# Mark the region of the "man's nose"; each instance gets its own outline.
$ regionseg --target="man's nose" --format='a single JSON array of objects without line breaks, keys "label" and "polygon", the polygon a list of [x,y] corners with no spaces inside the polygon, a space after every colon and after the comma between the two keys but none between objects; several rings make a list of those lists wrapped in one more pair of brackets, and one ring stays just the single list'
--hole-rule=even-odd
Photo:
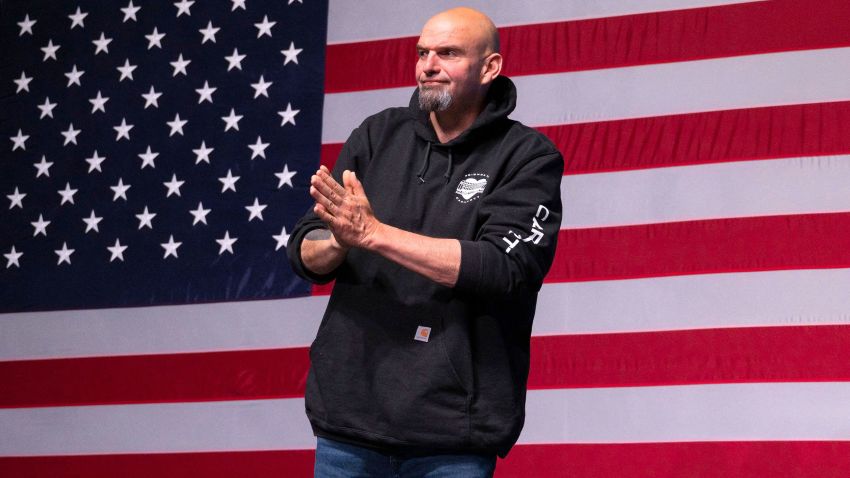
[{"label": "man's nose", "polygon": [[435,52],[428,52],[427,56],[423,60],[423,71],[426,75],[431,76],[440,72],[439,65],[437,56]]}]

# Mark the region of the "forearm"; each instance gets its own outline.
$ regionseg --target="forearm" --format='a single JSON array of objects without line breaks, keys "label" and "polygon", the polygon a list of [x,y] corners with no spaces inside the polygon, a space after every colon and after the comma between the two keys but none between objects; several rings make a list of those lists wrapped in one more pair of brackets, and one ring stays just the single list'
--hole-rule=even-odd
[{"label": "forearm", "polygon": [[320,275],[325,275],[330,273],[336,269],[345,259],[348,249],[340,246],[327,229],[314,229],[306,234],[301,244],[301,259],[305,267],[315,274]]},{"label": "forearm", "polygon": [[380,255],[443,286],[452,287],[456,284],[460,268],[461,256],[461,249],[459,241],[452,239],[434,238],[409,232],[381,223],[363,247]]}]

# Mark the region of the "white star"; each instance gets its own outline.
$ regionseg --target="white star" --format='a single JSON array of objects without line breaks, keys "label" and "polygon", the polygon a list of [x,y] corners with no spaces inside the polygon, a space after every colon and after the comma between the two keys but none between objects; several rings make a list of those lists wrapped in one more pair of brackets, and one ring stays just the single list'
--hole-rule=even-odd
[{"label": "white star", "polygon": [[279,250],[282,247],[286,247],[288,243],[290,236],[291,235],[287,234],[285,226],[284,226],[281,231],[280,235],[274,235],[272,236],[277,242],[275,250]]},{"label": "white star", "polygon": [[48,45],[40,49],[44,52],[43,62],[49,60],[47,59],[52,59],[56,60],[57,59],[56,55],[56,51],[62,46],[58,45],[54,45],[50,38]]},{"label": "white star", "polygon": [[200,222],[206,225],[207,224],[206,219],[207,214],[212,211],[209,209],[204,209],[202,204],[200,201],[196,210],[189,210],[190,214],[192,214],[194,218],[193,222],[193,226]]},{"label": "white star", "polygon": [[58,257],[57,266],[66,261],[69,265],[71,264],[70,257],[72,253],[76,250],[72,249],[68,249],[66,242],[63,243],[62,249],[58,250],[54,250]]},{"label": "white star", "polygon": [[102,51],[109,53],[108,49],[108,45],[112,40],[112,38],[105,38],[104,32],[102,32],[98,40],[93,40],[92,42],[96,47],[95,56]]},{"label": "white star", "polygon": [[168,189],[166,197],[170,197],[172,194],[176,194],[179,198],[180,195],[181,197],[180,188],[186,181],[178,181],[174,173],[171,180],[167,182],[162,182]]},{"label": "white star", "polygon": [[232,56],[226,56],[225,58],[228,62],[228,71],[234,68],[238,68],[241,72],[242,68],[241,66],[241,62],[247,55],[239,55],[238,51],[235,47]]},{"label": "white star", "polygon": [[94,230],[95,232],[99,232],[98,225],[100,221],[104,218],[95,216],[95,212],[96,211],[92,210],[88,218],[83,218],[83,222],[85,222],[87,226],[86,227],[85,233],[87,233],[91,230]]},{"label": "white star", "polygon": [[15,192],[11,195],[6,196],[11,202],[9,209],[11,209],[17,206],[23,210],[22,202],[23,198],[28,194],[24,193],[20,193],[18,187],[16,187]]},{"label": "white star", "polygon": [[151,85],[149,93],[140,95],[146,100],[144,108],[147,109],[147,107],[152,105],[158,109],[158,98],[163,94],[160,92],[155,92],[153,85]]},{"label": "white star", "polygon": [[137,21],[136,14],[140,9],[142,7],[136,7],[131,0],[128,4],[128,6],[120,9],[124,14],[123,22],[127,22],[128,19],[132,19],[133,21]]},{"label": "white star", "polygon": [[133,125],[128,125],[125,118],[122,118],[122,122],[121,125],[113,127],[117,132],[116,141],[119,141],[123,137],[130,141],[129,131],[135,126]]},{"label": "white star", "polygon": [[75,85],[81,86],[80,78],[86,71],[81,71],[77,69],[76,65],[74,65],[71,72],[65,73],[65,76],[68,77],[68,83],[65,87],[69,87],[73,84],[77,84]]},{"label": "white star", "polygon": [[232,128],[238,131],[239,130],[238,123],[242,118],[242,115],[236,115],[234,110],[232,107],[229,115],[221,118],[226,122],[225,132]]},{"label": "white star", "polygon": [[173,77],[176,77],[178,73],[182,73],[185,77],[187,74],[186,67],[192,60],[184,60],[182,53],[181,53],[176,61],[170,63],[174,69]]},{"label": "white star", "polygon": [[40,162],[33,164],[37,169],[36,178],[40,177],[42,174],[49,177],[49,168],[55,163],[46,161],[46,157],[43,155]]},{"label": "white star", "polygon": [[235,183],[241,178],[238,176],[233,176],[231,170],[229,169],[226,177],[221,177],[217,179],[223,184],[222,191],[223,194],[226,190],[230,189],[236,193]]},{"label": "white star", "polygon": [[168,243],[161,243],[161,245],[165,251],[163,258],[167,258],[170,254],[171,255],[178,259],[177,250],[182,244],[182,242],[175,242],[173,236],[174,235],[170,235]]},{"label": "white star", "polygon": [[177,17],[184,13],[188,16],[191,16],[190,7],[196,2],[188,0],[181,0],[181,2],[175,3],[174,2],[174,6],[178,8]]},{"label": "white star", "polygon": [[288,123],[295,125],[295,117],[301,110],[292,110],[291,103],[287,103],[287,108],[283,111],[279,111],[278,113],[282,118],[281,127]]},{"label": "white star", "polygon": [[92,110],[92,114],[99,110],[100,111],[105,113],[105,109],[104,105],[109,99],[109,97],[102,97],[100,89],[98,90],[96,98],[89,99],[89,102],[93,104]]},{"label": "white star", "polygon": [[114,246],[107,246],[107,249],[111,252],[110,263],[117,258],[124,262],[123,253],[127,248],[128,246],[121,245],[119,239],[116,239]]},{"label": "white star", "polygon": [[212,99],[212,95],[217,89],[217,88],[209,86],[208,81],[205,81],[203,88],[194,90],[199,94],[199,98],[198,105],[204,101],[208,101],[212,104],[213,103]]},{"label": "white star", "polygon": [[288,0],[288,5],[290,5],[295,2],[293,1],[298,1],[298,3],[302,3],[303,4],[302,0]]},{"label": "white star", "polygon": [[23,91],[29,92],[29,86],[28,88],[29,83],[33,80],[33,77],[27,77],[23,70],[19,79],[13,80],[17,87],[16,93]]},{"label": "white star", "polygon": [[284,61],[284,65],[288,64],[291,61],[298,64],[298,60],[297,55],[304,50],[302,49],[296,49],[293,42],[291,42],[289,48],[286,50],[281,50],[281,52],[285,57]]},{"label": "white star", "polygon": [[193,152],[196,156],[196,164],[199,164],[202,160],[209,164],[210,163],[209,154],[214,151],[214,148],[207,148],[204,140],[199,148],[200,149],[194,149]]},{"label": "white star", "polygon": [[260,205],[256,196],[254,202],[251,206],[245,206],[245,209],[250,212],[249,218],[249,222],[255,218],[259,218],[261,221],[263,220],[262,211],[268,206],[264,204]]},{"label": "white star", "polygon": [[274,82],[265,82],[262,74],[258,82],[250,85],[255,89],[255,94],[254,99],[261,95],[267,97],[269,96],[267,91],[269,87]]},{"label": "white star", "polygon": [[47,236],[46,231],[47,226],[52,222],[50,221],[45,221],[42,214],[40,214],[37,222],[31,222],[31,226],[32,224],[34,228],[33,238],[34,237],[39,234]]},{"label": "white star", "polygon": [[77,7],[76,13],[72,15],[68,15],[68,17],[72,22],[70,29],[72,29],[76,26],[81,26],[79,27],[84,28],[84,22],[83,24],[84,19],[89,13],[82,13],[79,7]]},{"label": "white star", "polygon": [[20,269],[19,259],[24,253],[16,251],[14,244],[9,253],[3,253],[7,260],[7,269],[14,265]]},{"label": "white star", "polygon": [[269,145],[269,143],[262,143],[259,135],[256,143],[252,145],[248,145],[248,148],[252,150],[252,154],[251,159],[253,160],[257,155],[265,159],[266,158],[265,154],[265,150]]},{"label": "white star", "polygon": [[169,137],[173,136],[175,133],[179,133],[182,137],[184,135],[183,126],[189,121],[185,120],[181,120],[177,112],[173,121],[167,123],[171,129]]},{"label": "white star", "polygon": [[12,148],[12,152],[19,148],[26,150],[25,145],[26,140],[29,138],[29,135],[23,135],[20,128],[17,135],[9,138],[15,143]]},{"label": "white star", "polygon": [[73,142],[71,143],[77,144],[76,137],[81,131],[80,129],[74,130],[72,122],[70,123],[68,129],[60,134],[65,137],[65,142],[64,140],[63,147],[69,143]]},{"label": "white star", "polygon": [[152,219],[157,215],[154,213],[150,213],[146,205],[142,214],[137,214],[136,216],[140,222],[138,229],[140,230],[144,227],[149,227],[147,228],[152,229]]},{"label": "white star", "polygon": [[141,165],[140,169],[144,169],[144,167],[149,166],[155,169],[154,159],[158,156],[159,153],[153,152],[152,153],[151,148],[148,144],[146,152],[142,154],[137,154],[143,161]]},{"label": "white star", "polygon": [[107,157],[99,157],[97,150],[95,150],[92,156],[88,158],[85,158],[85,161],[89,163],[89,167],[88,174],[96,170],[102,172],[101,168],[101,164]]},{"label": "white star", "polygon": [[62,196],[60,206],[65,204],[67,201],[74,205],[74,198],[73,200],[74,195],[78,192],[78,189],[71,189],[70,184],[66,181],[66,186],[64,190],[59,190],[56,192]]},{"label": "white star", "polygon": [[154,45],[162,50],[161,39],[167,34],[163,33],[159,33],[157,27],[155,27],[152,33],[144,36],[149,40],[148,50],[152,49]]},{"label": "white star", "polygon": [[41,114],[40,119],[43,119],[46,115],[53,119],[53,112],[52,114],[53,109],[57,106],[57,103],[50,103],[49,97],[46,97],[44,104],[36,106],[41,110]]},{"label": "white star", "polygon": [[220,255],[227,251],[232,254],[234,253],[233,249],[233,245],[239,238],[231,238],[229,235],[229,231],[227,231],[222,239],[216,239],[216,242],[220,245],[220,249],[219,254]]},{"label": "white star", "polygon": [[201,44],[203,44],[207,41],[211,41],[212,43],[216,43],[215,34],[221,29],[217,27],[213,27],[213,26],[210,20],[207,26],[205,29],[200,29],[199,31],[203,36]]},{"label": "white star", "polygon": [[135,65],[131,65],[128,58],[125,58],[125,63],[123,66],[115,68],[121,73],[120,79],[119,77],[119,82],[124,80],[125,78],[129,78],[131,81],[134,80],[133,75],[133,71],[138,67]]},{"label": "white star", "polygon": [[298,171],[288,171],[288,164],[285,164],[283,170],[280,172],[275,174],[279,179],[279,183],[278,188],[280,188],[285,184],[291,186],[289,187],[294,187],[291,179]]},{"label": "white star", "polygon": [[231,0],[233,4],[232,6],[232,10],[230,11],[234,11],[238,8],[242,8],[240,9],[246,10],[245,3],[246,0]]},{"label": "white star", "polygon": [[277,22],[269,22],[267,15],[264,15],[263,22],[254,24],[257,29],[258,29],[258,33],[257,38],[259,38],[265,34],[272,38],[271,29]]},{"label": "white star", "polygon": [[28,13],[23,21],[17,23],[21,28],[21,32],[20,30],[19,36],[21,36],[25,33],[33,34],[32,29],[33,25],[38,21],[36,20],[30,20]]},{"label": "white star", "polygon": [[114,193],[113,201],[117,201],[119,197],[127,201],[126,191],[132,186],[130,185],[124,185],[123,178],[119,178],[119,182],[114,186],[110,186]]}]

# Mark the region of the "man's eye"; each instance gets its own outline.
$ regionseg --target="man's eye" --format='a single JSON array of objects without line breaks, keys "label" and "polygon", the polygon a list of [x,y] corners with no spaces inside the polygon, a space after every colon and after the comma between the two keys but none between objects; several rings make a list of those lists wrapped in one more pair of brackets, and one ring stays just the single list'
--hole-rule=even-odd
[{"label": "man's eye", "polygon": [[452,50],[445,50],[440,53],[441,56],[445,57],[449,57],[449,58],[457,56],[456,55],[456,51]]},{"label": "man's eye", "polygon": [[427,51],[421,50],[420,49],[417,53],[419,58],[423,58],[427,57]]}]

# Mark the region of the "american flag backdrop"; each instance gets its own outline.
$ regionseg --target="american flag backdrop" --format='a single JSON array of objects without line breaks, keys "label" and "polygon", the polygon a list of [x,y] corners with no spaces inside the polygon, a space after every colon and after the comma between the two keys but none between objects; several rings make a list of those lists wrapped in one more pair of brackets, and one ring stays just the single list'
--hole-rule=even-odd
[{"label": "american flag backdrop", "polygon": [[[327,300],[328,287],[312,287],[293,276],[284,258],[289,230],[309,205],[308,178],[320,163],[332,165],[346,137],[366,116],[389,106],[406,105],[412,90],[416,37],[426,18],[455,4],[444,0],[40,1],[1,1],[0,102],[0,476],[311,476],[315,442],[302,408],[310,345]],[[843,0],[538,0],[465,2],[488,13],[500,28],[506,73],[518,84],[518,106],[512,117],[541,130],[561,149],[567,162],[562,181],[564,216],[555,262],[540,295],[534,329],[526,424],[518,444],[496,470],[500,477],[845,477],[850,475],[850,2]]]}]

